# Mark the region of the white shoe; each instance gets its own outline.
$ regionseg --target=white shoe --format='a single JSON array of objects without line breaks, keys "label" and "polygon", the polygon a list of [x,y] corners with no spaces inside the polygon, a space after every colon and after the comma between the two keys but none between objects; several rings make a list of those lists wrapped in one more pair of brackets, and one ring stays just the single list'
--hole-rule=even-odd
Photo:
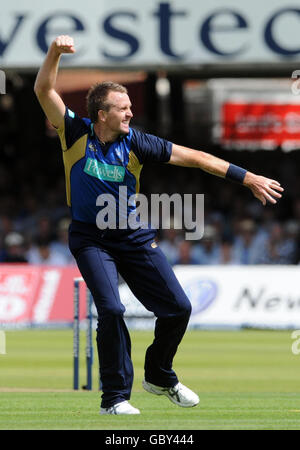
[{"label": "white shoe", "polygon": [[165,395],[174,403],[182,407],[193,407],[197,405],[200,400],[197,394],[196,394],[191,390],[185,386],[178,382],[175,386],[170,388],[166,387],[160,387],[152,384],[143,380],[142,384],[144,389],[148,392],[158,395]]},{"label": "white shoe", "polygon": [[122,415],[129,414],[140,414],[140,411],[132,406],[130,404],[128,401],[124,401],[107,408],[100,408],[100,414],[103,415],[108,414],[115,415],[119,415],[124,414]]}]

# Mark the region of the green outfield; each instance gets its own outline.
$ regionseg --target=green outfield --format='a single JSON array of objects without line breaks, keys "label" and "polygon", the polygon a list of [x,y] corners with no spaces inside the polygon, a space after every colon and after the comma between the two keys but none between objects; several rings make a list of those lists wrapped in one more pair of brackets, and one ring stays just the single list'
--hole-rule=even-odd
[{"label": "green outfield", "polygon": [[[6,355],[0,355],[0,429],[47,429],[156,430],[249,429],[300,429],[300,355],[294,355],[291,350],[292,340],[290,331],[188,331],[177,354],[174,366],[181,381],[200,395],[200,404],[197,408],[185,409],[173,405],[167,398],[154,396],[143,391],[141,385],[143,374],[143,361],[145,350],[152,340],[152,332],[132,332],[132,348],[135,371],[135,379],[131,403],[142,411],[140,416],[102,416],[98,415],[100,395],[97,391],[97,357],[94,366],[94,392],[72,392],[72,330],[27,330],[23,331],[6,331]],[[82,338],[81,365],[81,384],[84,384],[84,342]]]}]

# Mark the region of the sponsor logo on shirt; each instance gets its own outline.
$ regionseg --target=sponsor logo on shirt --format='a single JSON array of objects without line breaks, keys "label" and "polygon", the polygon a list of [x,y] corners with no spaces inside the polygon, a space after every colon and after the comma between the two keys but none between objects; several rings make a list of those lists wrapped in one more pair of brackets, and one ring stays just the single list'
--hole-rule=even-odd
[{"label": "sponsor logo on shirt", "polygon": [[125,168],[121,166],[115,165],[110,165],[101,163],[95,159],[91,158],[88,158],[85,165],[84,172],[91,176],[92,176],[105,181],[122,182],[124,179],[125,172]]},{"label": "sponsor logo on shirt", "polygon": [[75,118],[75,113],[69,109],[68,108],[68,113],[69,117],[74,118]]}]

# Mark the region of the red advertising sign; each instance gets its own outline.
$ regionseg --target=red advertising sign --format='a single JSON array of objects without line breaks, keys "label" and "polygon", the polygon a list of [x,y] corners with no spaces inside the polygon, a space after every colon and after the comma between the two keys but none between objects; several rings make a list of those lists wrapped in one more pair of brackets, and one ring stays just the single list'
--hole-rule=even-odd
[{"label": "red advertising sign", "polygon": [[[47,324],[63,322],[72,322],[73,318],[73,279],[80,276],[78,269],[74,266],[65,267],[57,266],[37,266],[18,264],[12,264],[10,265],[0,264],[0,325],[17,324]],[[80,315],[83,319],[85,314],[85,286],[82,282],[81,293],[81,310]]]},{"label": "red advertising sign", "polygon": [[222,128],[221,137],[221,143],[225,146],[230,146],[234,148],[265,149],[273,149],[280,147],[287,151],[300,147],[300,104],[279,104],[264,102],[251,102],[247,103],[226,101],[222,104],[221,111],[221,124]]}]

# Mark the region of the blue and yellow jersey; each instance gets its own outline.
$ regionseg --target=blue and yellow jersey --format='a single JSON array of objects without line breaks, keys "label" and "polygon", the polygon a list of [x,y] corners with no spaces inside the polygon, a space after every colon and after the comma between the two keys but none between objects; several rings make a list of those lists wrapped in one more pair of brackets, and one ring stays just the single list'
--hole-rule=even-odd
[{"label": "blue and yellow jersey", "polygon": [[[100,209],[96,204],[98,196],[102,194],[113,194],[118,208],[119,196],[119,186],[127,186],[127,200],[133,195],[139,193],[139,178],[144,162],[168,162],[171,156],[172,146],[171,142],[155,136],[141,132],[131,128],[127,135],[122,135],[115,141],[102,146],[93,129],[93,125],[89,119],[79,117],[66,107],[64,125],[57,130],[61,142],[65,172],[67,203],[71,209],[72,218],[78,221],[92,224],[96,224],[96,217]],[[127,214],[134,212],[135,202],[128,205]]]}]

